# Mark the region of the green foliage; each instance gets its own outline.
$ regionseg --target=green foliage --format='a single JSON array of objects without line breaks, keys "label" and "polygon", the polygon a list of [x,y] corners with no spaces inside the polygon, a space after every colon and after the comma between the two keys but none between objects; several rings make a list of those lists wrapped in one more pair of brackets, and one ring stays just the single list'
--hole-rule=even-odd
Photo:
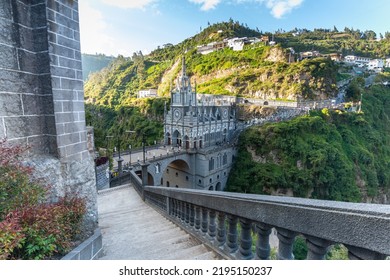
[{"label": "green foliage", "polygon": [[328,260],[349,260],[348,254],[348,250],[344,245],[340,244],[332,245],[326,256],[324,257]]},{"label": "green foliage", "polygon": [[[390,40],[388,39],[379,41],[373,40],[376,35],[372,30],[363,31],[345,28],[344,32],[333,30],[316,29],[312,31],[306,29],[300,30],[295,30],[288,32],[276,34],[275,40],[281,43],[283,47],[293,47],[298,52],[310,50],[317,50],[324,54],[335,53],[340,53],[344,56],[349,55],[355,55],[375,58],[379,57],[384,58],[390,55]],[[297,37],[296,35],[298,31],[299,35]]]},{"label": "green foliage", "polygon": [[8,215],[4,221],[0,222],[0,260],[10,259],[10,257],[13,253],[15,249],[21,248],[25,240],[24,235],[19,224],[19,220],[14,216]]},{"label": "green foliage", "polygon": [[307,247],[305,238],[301,236],[297,236],[294,241],[293,247],[293,251],[294,257],[296,260],[305,260],[307,257],[308,248]]},{"label": "green foliage", "polygon": [[365,83],[363,78],[362,77],[358,77],[358,78],[353,79],[351,83],[347,87],[345,95],[346,101],[356,101],[360,100],[363,89]]},{"label": "green foliage", "polygon": [[22,232],[25,237],[21,247],[16,251],[15,258],[28,259],[42,259],[50,257],[54,254],[64,254],[71,248],[72,242],[80,231],[81,222],[86,210],[84,201],[80,198],[65,196],[56,203],[52,204],[42,204],[32,207],[25,207],[21,210],[14,211],[12,214],[19,217],[19,223],[22,229]]},{"label": "green foliage", "polygon": [[59,200],[55,203],[46,203],[46,191],[49,189],[43,183],[35,179],[33,175],[33,169],[22,164],[22,154],[27,150],[21,147],[8,145],[5,141],[0,141],[0,259],[43,259],[51,257],[54,254],[63,254],[71,248],[72,242],[80,232],[80,226],[86,210],[85,202],[83,199],[67,195]]},{"label": "green foliage", "polygon": [[390,150],[389,146],[390,140],[390,92],[388,88],[381,86],[374,86],[364,93],[363,106],[364,114],[346,113],[330,110],[313,112],[308,116],[299,117],[287,122],[275,123],[249,129],[241,135],[237,159],[228,180],[228,190],[241,192],[269,194],[274,190],[291,190],[295,196],[358,202],[370,197],[374,197],[378,194],[380,189],[387,190],[390,186]]},{"label": "green foliage", "polygon": [[32,170],[30,167],[21,164],[21,155],[27,150],[19,146],[12,146],[7,144],[4,140],[0,140],[0,221],[6,217],[9,212],[20,207],[34,205],[45,200],[46,189],[36,180],[31,180]]},{"label": "green foliage", "polygon": [[105,67],[107,67],[114,59],[114,57],[103,55],[105,54],[98,54],[94,55],[88,54],[82,54],[83,75],[83,76],[84,81],[86,81],[91,73],[93,73],[99,71]]},{"label": "green foliage", "polygon": [[[86,119],[88,124],[94,126],[95,136],[95,145],[96,147],[113,149],[114,146],[118,148],[118,141],[122,150],[127,149],[130,144],[134,147],[141,146],[142,142],[142,135],[145,135],[146,144],[150,145],[163,138],[163,124],[164,104],[170,100],[163,98],[146,98],[144,99],[133,99],[121,107],[112,108],[91,104],[86,104]],[[130,134],[125,131],[135,131],[135,133]],[[106,136],[114,136],[109,139]]]}]

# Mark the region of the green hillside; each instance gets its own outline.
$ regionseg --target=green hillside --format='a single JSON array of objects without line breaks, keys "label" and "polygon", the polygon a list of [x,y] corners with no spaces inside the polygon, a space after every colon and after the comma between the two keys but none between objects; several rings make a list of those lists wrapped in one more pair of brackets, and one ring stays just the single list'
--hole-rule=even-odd
[{"label": "green hillside", "polygon": [[232,191],[267,194],[285,194],[303,197],[348,201],[383,202],[390,189],[390,88],[382,86],[374,86],[363,93],[363,113],[353,113],[325,110],[312,112],[309,116],[298,117],[292,121],[268,124],[260,127],[254,127],[244,132],[240,138],[238,156],[229,178],[228,189]]},{"label": "green hillside", "polygon": [[97,72],[106,67],[116,58],[113,57],[104,55],[104,54],[95,55],[87,54],[82,54],[83,77],[84,81],[86,81],[91,73]]},{"label": "green hillside", "polygon": [[[343,32],[324,30],[297,30],[289,32],[279,32],[274,35],[253,30],[242,24],[229,20],[230,21],[210,25],[199,33],[176,45],[166,45],[155,50],[147,56],[138,51],[129,58],[120,56],[102,70],[91,74],[84,85],[87,110],[92,113],[87,116],[87,122],[101,130],[96,139],[99,145],[104,145],[107,134],[123,130],[133,130],[134,127],[125,122],[120,122],[119,119],[134,118],[130,112],[144,119],[145,125],[138,133],[142,133],[148,128],[148,134],[157,137],[162,129],[162,123],[150,116],[149,108],[155,103],[156,113],[161,119],[163,114],[163,101],[151,101],[145,102],[137,101],[136,96],[139,90],[157,88],[159,96],[169,97],[170,88],[174,85],[181,68],[181,60],[184,54],[187,66],[187,72],[191,77],[192,82],[200,93],[221,94],[272,99],[294,100],[298,98],[309,99],[324,99],[333,98],[337,93],[336,82],[351,76],[345,72],[351,70],[326,58],[318,58],[294,62],[298,56],[291,51],[290,46],[299,51],[317,49],[325,54],[340,50],[347,54],[354,52],[373,56],[390,55],[390,34],[385,33],[385,39],[379,42],[372,40],[372,33],[349,30]],[[251,45],[246,45],[242,51],[234,51],[228,48],[204,55],[197,53],[197,46],[234,37],[254,37],[265,36],[274,37],[277,43],[274,47],[265,42],[261,42]],[[98,112],[103,120],[95,118],[93,112]],[[364,43],[366,47],[362,50]]]}]

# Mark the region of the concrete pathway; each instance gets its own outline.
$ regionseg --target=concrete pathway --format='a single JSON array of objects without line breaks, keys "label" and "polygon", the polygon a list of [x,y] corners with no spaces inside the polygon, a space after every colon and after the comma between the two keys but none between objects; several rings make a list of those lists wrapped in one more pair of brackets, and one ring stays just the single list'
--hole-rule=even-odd
[{"label": "concrete pathway", "polygon": [[193,259],[206,260],[219,259],[217,255],[191,236],[143,202],[137,193],[131,185],[127,185],[99,192],[98,197],[99,225],[102,231],[104,256],[100,259],[111,260],[178,260]]}]

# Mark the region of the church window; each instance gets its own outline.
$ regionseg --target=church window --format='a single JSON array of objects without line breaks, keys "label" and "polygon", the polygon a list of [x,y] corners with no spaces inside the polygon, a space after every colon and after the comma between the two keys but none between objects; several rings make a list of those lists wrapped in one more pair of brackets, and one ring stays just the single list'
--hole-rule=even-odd
[{"label": "church window", "polygon": [[226,165],[227,163],[227,156],[226,152],[223,156],[223,165]]},{"label": "church window", "polygon": [[211,158],[209,161],[209,171],[214,170],[214,158]]}]

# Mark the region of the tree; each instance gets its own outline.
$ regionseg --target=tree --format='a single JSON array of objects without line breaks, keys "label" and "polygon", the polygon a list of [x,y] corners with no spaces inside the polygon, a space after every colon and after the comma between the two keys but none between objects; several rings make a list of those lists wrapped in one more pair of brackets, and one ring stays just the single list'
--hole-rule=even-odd
[{"label": "tree", "polygon": [[352,81],[346,90],[345,96],[347,100],[354,101],[356,101],[360,99],[361,93],[362,91],[360,87],[358,82],[355,80],[356,81]]},{"label": "tree", "polygon": [[377,36],[375,32],[371,30],[366,30],[368,31],[365,31],[363,35],[365,39],[366,38],[368,40],[376,40]]}]

